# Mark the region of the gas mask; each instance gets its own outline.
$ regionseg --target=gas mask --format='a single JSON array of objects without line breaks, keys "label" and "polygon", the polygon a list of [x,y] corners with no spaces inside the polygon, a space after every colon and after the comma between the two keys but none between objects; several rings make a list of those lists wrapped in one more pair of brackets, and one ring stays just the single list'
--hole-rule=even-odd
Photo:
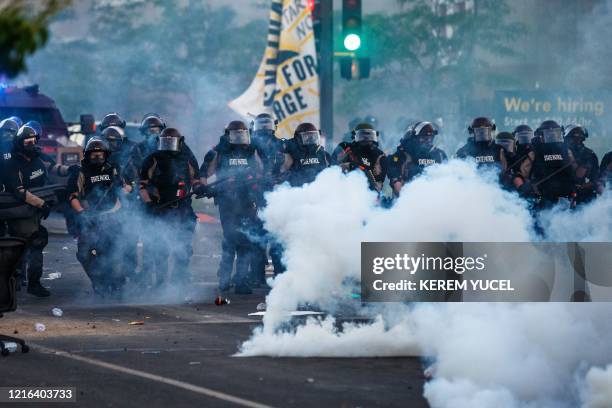
[{"label": "gas mask", "polygon": [[94,153],[90,153],[88,160],[89,165],[93,168],[99,169],[100,168],[105,164],[106,160],[106,158],[105,153],[101,152],[92,152]]}]

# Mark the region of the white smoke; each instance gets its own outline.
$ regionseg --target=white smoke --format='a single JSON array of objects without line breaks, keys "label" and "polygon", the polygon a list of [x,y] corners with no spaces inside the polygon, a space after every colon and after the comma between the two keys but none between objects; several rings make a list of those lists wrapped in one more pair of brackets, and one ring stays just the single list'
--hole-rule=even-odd
[{"label": "white smoke", "polygon": [[[612,323],[608,317],[610,309],[603,304],[561,304],[557,303],[493,304],[477,303],[455,304],[383,304],[375,310],[368,309],[365,314],[379,314],[372,324],[339,324],[331,317],[321,320],[311,319],[303,325],[286,330],[287,312],[305,304],[317,305],[323,310],[333,312],[347,292],[346,281],[360,278],[360,241],[426,242],[431,241],[485,241],[502,242],[535,240],[530,214],[524,202],[515,195],[499,189],[494,174],[480,176],[474,163],[451,161],[447,164],[430,168],[425,175],[404,187],[401,196],[392,209],[384,211],[375,205],[375,197],[367,188],[365,177],[355,173],[344,175],[337,169],[325,170],[314,183],[301,188],[281,187],[268,195],[268,205],[261,215],[268,229],[284,243],[287,272],[276,278],[266,301],[268,309],[264,323],[240,349],[239,356],[346,357],[427,356],[433,378],[425,385],[425,396],[433,407],[535,407],[610,406],[612,401],[606,393],[612,386],[608,373],[591,367],[612,363]],[[582,210],[571,213],[554,210],[545,215],[547,236],[568,241],[594,239],[609,242],[611,238],[610,197],[606,197]],[[584,225],[576,227],[577,220]]]},{"label": "white smoke", "polygon": [[612,365],[608,365],[605,369],[594,367],[590,369],[586,376],[587,387],[585,393],[585,408],[603,408],[610,407],[610,403],[612,400]]}]

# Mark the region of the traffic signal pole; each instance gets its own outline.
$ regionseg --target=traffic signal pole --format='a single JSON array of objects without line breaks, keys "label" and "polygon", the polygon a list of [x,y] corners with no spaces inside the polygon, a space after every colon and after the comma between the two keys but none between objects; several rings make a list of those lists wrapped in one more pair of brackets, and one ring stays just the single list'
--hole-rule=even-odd
[{"label": "traffic signal pole", "polygon": [[333,0],[319,0],[317,6],[319,7],[320,25],[319,58],[320,98],[320,116],[321,130],[326,136],[327,145],[333,147],[333,64],[334,48],[333,39]]}]

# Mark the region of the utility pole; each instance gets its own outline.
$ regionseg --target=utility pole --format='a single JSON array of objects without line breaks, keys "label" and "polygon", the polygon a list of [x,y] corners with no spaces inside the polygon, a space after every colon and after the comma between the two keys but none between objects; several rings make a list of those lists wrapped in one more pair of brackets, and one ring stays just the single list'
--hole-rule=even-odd
[{"label": "utility pole", "polygon": [[321,130],[325,134],[328,145],[332,145],[333,139],[333,59],[334,55],[333,32],[333,0],[315,0],[315,7],[317,10],[319,18],[319,59],[320,97],[320,118]]}]

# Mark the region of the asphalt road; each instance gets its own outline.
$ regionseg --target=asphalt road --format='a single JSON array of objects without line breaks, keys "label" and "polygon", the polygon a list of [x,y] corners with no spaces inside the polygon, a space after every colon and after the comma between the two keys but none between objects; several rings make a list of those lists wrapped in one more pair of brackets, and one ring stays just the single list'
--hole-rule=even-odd
[{"label": "asphalt road", "polygon": [[[103,301],[93,297],[89,282],[75,257],[76,243],[65,234],[52,234],[45,256],[45,277],[54,272],[61,272],[61,278],[43,281],[52,290],[52,296],[44,299],[35,298],[20,291],[18,312],[6,314],[0,321],[0,333],[17,335],[26,339],[32,348],[28,354],[14,353],[0,360],[0,386],[39,387],[76,387],[77,403],[55,403],[51,406],[123,407],[128,406],[166,407],[203,406],[331,406],[349,407],[390,406],[415,407],[428,406],[422,397],[423,377],[421,362],[415,358],[370,358],[348,359],[318,358],[233,358],[240,345],[260,323],[259,319],[248,316],[265,297],[265,289],[259,289],[251,296],[230,296],[230,305],[214,306],[216,271],[220,255],[220,225],[213,221],[198,224],[192,268],[194,281],[191,287],[117,301]],[[51,231],[62,232],[61,220],[55,218],[48,223]],[[54,307],[62,308],[63,317],[54,317],[50,311]],[[35,330],[35,323],[43,323],[46,328],[42,333]],[[144,322],[141,326],[129,322]]]}]

